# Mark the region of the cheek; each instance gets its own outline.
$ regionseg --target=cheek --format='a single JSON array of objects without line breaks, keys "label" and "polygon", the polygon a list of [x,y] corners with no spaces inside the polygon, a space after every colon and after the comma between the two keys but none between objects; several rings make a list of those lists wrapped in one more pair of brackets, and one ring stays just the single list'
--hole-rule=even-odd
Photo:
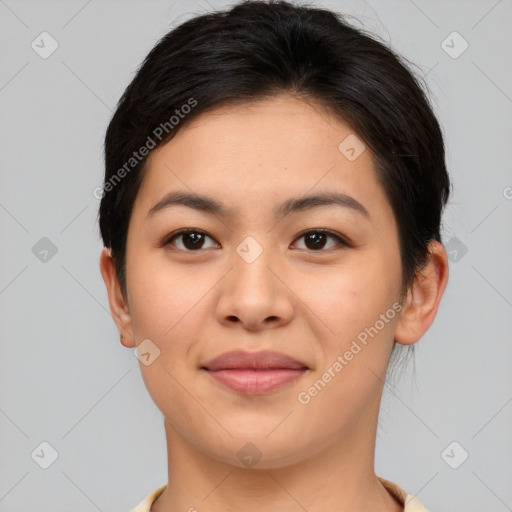
[{"label": "cheek", "polygon": [[140,364],[141,374],[148,392],[157,406],[168,417],[173,417],[177,414],[197,414],[195,402],[190,400],[190,396],[183,391],[182,385],[190,382],[190,372],[197,358],[193,347],[201,337],[202,322],[197,322],[198,318],[205,314],[205,308],[212,307],[208,302],[207,290],[213,286],[208,279],[192,278],[189,273],[170,271],[170,266],[142,265],[142,257],[139,264],[135,263],[131,268],[130,295],[130,311],[134,335],[137,343],[149,338],[158,348],[158,355],[150,365]]},{"label": "cheek", "polygon": [[[399,297],[400,281],[398,277],[400,270],[399,265],[383,255],[371,255],[369,252],[356,258],[349,264],[332,268],[324,275],[317,274],[302,281],[297,293],[302,299],[309,316],[316,319],[314,323],[317,327],[317,338],[324,341],[322,349],[327,361],[335,356],[350,349],[352,341],[357,339],[368,342],[367,347],[360,343],[366,353],[361,357],[363,351],[355,358],[362,361],[368,357],[378,357],[387,355],[393,335],[395,313],[393,305]],[[374,344],[375,348],[367,349],[374,340],[383,340]],[[380,318],[387,313],[384,323]]]},{"label": "cheek", "polygon": [[127,278],[132,324],[136,338],[152,338],[165,342],[175,328],[187,315],[201,299],[206,292],[204,283],[199,279],[191,280],[188,273],[172,271],[170,265],[141,257],[132,259],[131,266],[127,265]]},{"label": "cheek", "polygon": [[356,323],[358,319],[363,318],[375,308],[377,304],[383,301],[388,284],[379,269],[369,263],[367,258],[361,258],[357,261],[348,261],[343,264],[310,273],[300,280],[297,293],[318,317],[328,324],[332,324],[332,330],[337,331],[340,326],[347,326]]}]

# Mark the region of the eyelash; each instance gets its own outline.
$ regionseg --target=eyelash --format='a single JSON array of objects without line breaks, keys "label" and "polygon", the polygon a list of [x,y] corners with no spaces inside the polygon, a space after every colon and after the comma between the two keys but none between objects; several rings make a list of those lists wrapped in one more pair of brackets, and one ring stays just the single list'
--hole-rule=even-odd
[{"label": "eyelash", "polygon": [[[297,236],[295,240],[297,240],[311,233],[320,233],[331,237],[337,240],[339,246],[344,247],[353,247],[353,245],[349,239],[335,232],[324,229],[310,229],[303,232]],[[174,239],[176,239],[183,235],[189,234],[191,233],[203,235],[214,240],[216,240],[201,229],[186,228],[173,233],[164,239],[160,246],[163,247],[170,245]],[[305,249],[315,253],[320,252],[325,252],[338,248],[333,246],[332,248],[315,250],[311,249]],[[197,250],[175,249],[184,252],[201,252],[201,248]]]}]

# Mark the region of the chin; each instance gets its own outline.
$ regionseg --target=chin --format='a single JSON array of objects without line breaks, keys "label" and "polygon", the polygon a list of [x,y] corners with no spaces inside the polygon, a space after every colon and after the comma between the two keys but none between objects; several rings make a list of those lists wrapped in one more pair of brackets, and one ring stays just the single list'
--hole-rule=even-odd
[{"label": "chin", "polygon": [[304,457],[306,448],[299,445],[298,441],[294,442],[293,438],[289,436],[285,439],[277,435],[272,434],[267,437],[267,430],[260,431],[259,435],[250,435],[245,432],[239,435],[232,431],[234,437],[226,440],[227,444],[221,447],[217,444],[213,450],[210,448],[207,449],[211,456],[228,464],[239,468],[246,469],[260,470],[282,468],[293,465],[301,461]]}]

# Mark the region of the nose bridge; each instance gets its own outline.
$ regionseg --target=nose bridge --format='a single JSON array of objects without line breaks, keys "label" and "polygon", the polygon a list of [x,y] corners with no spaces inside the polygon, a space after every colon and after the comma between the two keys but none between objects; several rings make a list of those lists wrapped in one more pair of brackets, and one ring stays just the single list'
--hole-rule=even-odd
[{"label": "nose bridge", "polygon": [[[264,300],[268,302],[270,298],[277,292],[275,284],[275,276],[268,268],[276,264],[276,259],[272,253],[272,248],[268,242],[268,238],[264,240],[258,236],[260,242],[252,236],[247,236],[236,248],[233,257],[233,280],[239,294],[243,300],[247,301],[252,294],[256,297],[261,294],[259,300]],[[270,296],[264,298],[267,293]]]},{"label": "nose bridge", "polygon": [[276,276],[280,267],[278,255],[273,253],[272,244],[257,241],[254,236],[247,236],[235,249],[231,261],[232,269],[228,276],[222,291],[222,296],[219,301],[218,310],[219,320],[223,322],[239,321],[247,327],[253,329],[261,327],[271,321],[279,324],[289,320],[293,310],[289,289]]}]

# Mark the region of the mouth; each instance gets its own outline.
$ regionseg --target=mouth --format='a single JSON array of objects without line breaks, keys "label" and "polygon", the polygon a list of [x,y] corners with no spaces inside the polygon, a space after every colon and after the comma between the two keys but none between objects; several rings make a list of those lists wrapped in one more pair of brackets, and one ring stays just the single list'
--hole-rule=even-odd
[{"label": "mouth", "polygon": [[306,364],[279,352],[269,351],[254,352],[232,351],[221,355],[200,367],[205,371],[219,383],[237,392],[244,394],[263,394],[268,393],[296,380],[306,373],[310,369]]}]

